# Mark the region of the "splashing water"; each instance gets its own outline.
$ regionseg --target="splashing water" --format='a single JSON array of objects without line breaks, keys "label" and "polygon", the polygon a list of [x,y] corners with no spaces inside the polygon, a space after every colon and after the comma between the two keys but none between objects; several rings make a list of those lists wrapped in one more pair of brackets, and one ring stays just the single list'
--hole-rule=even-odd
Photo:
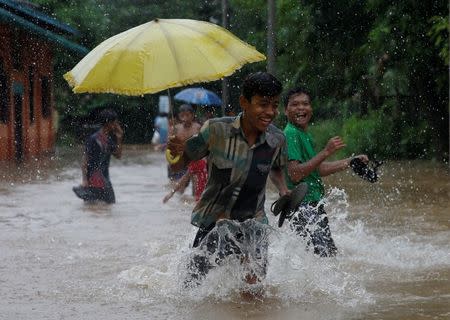
[{"label": "splashing water", "polygon": [[[267,277],[260,282],[264,289],[264,298],[279,300],[282,304],[306,302],[310,303],[333,302],[351,307],[359,304],[372,303],[374,300],[364,287],[361,281],[364,274],[351,269],[347,264],[346,250],[343,248],[337,258],[321,258],[308,251],[305,241],[296,234],[287,226],[281,229],[266,226],[263,230],[262,238],[269,238]],[[262,267],[251,254],[260,241],[254,241],[259,237],[254,234],[248,234],[248,241],[241,243],[237,241],[240,251],[245,253],[249,257],[247,267],[236,259],[227,259],[211,271],[199,287],[187,290],[180,286],[186,276],[186,267],[193,250],[198,254],[198,250],[188,248],[188,242],[184,246],[177,246],[172,253],[167,252],[166,257],[167,261],[172,261],[167,270],[156,270],[152,267],[138,266],[122,272],[118,277],[130,285],[141,286],[158,290],[163,296],[178,300],[201,302],[205,300],[222,301],[229,301],[241,291],[248,288],[243,280],[249,269],[258,270]],[[334,209],[330,211],[339,227],[345,224],[348,205],[345,192],[335,188],[323,201]],[[212,232],[219,233],[219,243],[223,238],[231,237],[235,240],[231,229],[242,227],[247,230],[256,230],[251,226],[259,223],[252,221],[248,221],[241,224],[233,222],[217,227]],[[167,263],[158,263],[154,261],[150,265],[167,265]],[[209,260],[214,262],[217,256],[213,255]]]},{"label": "splashing water", "polygon": [[[332,187],[322,202],[328,215],[330,229],[338,250],[337,257],[321,258],[308,249],[306,241],[295,233],[287,223],[278,229],[276,218],[269,213],[269,224],[259,238],[268,240],[266,275],[257,286],[251,287],[243,280],[250,270],[257,270],[262,266],[253,254],[256,235],[249,234],[250,242],[237,242],[240,251],[248,258],[243,265],[240,258],[227,257],[211,270],[198,287],[185,288],[183,284],[188,274],[187,266],[193,254],[201,253],[201,248],[192,249],[192,242],[198,229],[190,225],[190,214],[193,204],[188,193],[182,197],[177,195],[164,206],[161,201],[167,190],[161,182],[166,181],[164,155],[149,154],[147,150],[129,149],[122,162],[112,161],[111,174],[118,201],[114,206],[85,205],[72,194],[71,187],[79,183],[80,171],[77,162],[66,157],[64,165],[40,167],[36,179],[27,179],[35,170],[4,175],[0,187],[0,230],[2,281],[0,309],[4,318],[48,318],[55,314],[67,319],[78,319],[85,315],[97,319],[296,319],[420,319],[427,316],[442,319],[448,318],[450,301],[449,283],[450,257],[448,218],[448,197],[450,186],[441,171],[431,172],[416,178],[423,170],[400,170],[384,167],[383,177],[378,184],[366,184],[350,176],[332,184],[345,186],[345,190]],[[220,238],[233,237],[232,229],[243,225],[232,223],[216,229]],[[240,292],[253,289],[263,293],[252,300],[244,300]],[[277,194],[268,190],[266,213]],[[414,189],[401,182],[414,179]],[[210,261],[215,262],[214,254]]]},{"label": "splashing water", "polygon": [[[417,241],[411,240],[417,238],[414,233],[393,234],[374,232],[366,223],[364,217],[354,212],[348,201],[348,196],[344,190],[333,187],[320,204],[324,204],[329,217],[332,234],[338,248],[338,256],[331,258],[323,258],[316,255],[309,249],[305,240],[298,236],[286,223],[283,228],[271,227],[276,225],[275,218],[270,216],[270,225],[264,229],[269,240],[267,273],[261,284],[264,293],[261,299],[272,305],[295,307],[301,305],[315,306],[319,305],[340,310],[341,315],[353,309],[366,310],[385,297],[372,288],[377,282],[408,281],[409,275],[404,272],[413,271],[417,273],[437,265],[448,265],[449,261],[448,251],[444,248],[427,243],[421,239]],[[145,281],[145,285],[157,288],[160,295],[179,305],[204,305],[207,301],[215,303],[242,303],[238,293],[249,288],[243,280],[248,270],[239,261],[231,259],[213,269],[199,286],[191,289],[185,289],[180,285],[186,277],[186,264],[193,252],[189,245],[190,239],[185,237],[185,244],[171,247],[175,250],[167,255],[167,259],[171,261],[168,270],[155,272],[149,267],[141,267],[138,277],[132,277],[133,269],[122,272],[119,277],[130,285],[138,285],[143,280],[141,274],[153,274]],[[253,249],[245,246],[240,248],[244,253]],[[257,269],[259,265],[250,265],[250,268]],[[250,264],[255,264],[254,260],[250,258]]]}]

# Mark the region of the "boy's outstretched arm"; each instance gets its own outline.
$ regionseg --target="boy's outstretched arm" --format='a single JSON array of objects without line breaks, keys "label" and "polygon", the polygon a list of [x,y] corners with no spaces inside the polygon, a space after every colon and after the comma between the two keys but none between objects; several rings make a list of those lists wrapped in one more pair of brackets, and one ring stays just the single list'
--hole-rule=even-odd
[{"label": "boy's outstretched arm", "polygon": [[273,183],[277,188],[279,192],[280,196],[282,196],[289,193],[284,176],[283,170],[279,168],[272,168],[269,175],[270,178]]},{"label": "boy's outstretched arm", "polygon": [[182,177],[180,180],[178,180],[174,187],[163,199],[163,203],[166,203],[174,194],[182,189],[187,185],[189,181],[191,176],[188,170]]}]

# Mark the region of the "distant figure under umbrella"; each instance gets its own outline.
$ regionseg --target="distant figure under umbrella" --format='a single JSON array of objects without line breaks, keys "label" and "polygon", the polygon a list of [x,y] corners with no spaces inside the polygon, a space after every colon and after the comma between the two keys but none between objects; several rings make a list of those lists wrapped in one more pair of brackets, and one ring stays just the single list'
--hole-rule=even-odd
[{"label": "distant figure under umbrella", "polygon": [[[180,123],[175,124],[174,128],[169,128],[170,132],[169,133],[170,136],[174,136],[181,141],[185,141],[189,138],[197,134],[200,130],[201,126],[195,119],[194,108],[188,104],[184,104],[179,107],[179,112],[178,116]],[[187,167],[182,161],[177,164],[170,165],[168,175],[170,180],[175,183],[179,180],[187,173]],[[179,191],[185,191],[183,189]]]},{"label": "distant figure under umbrella", "polygon": [[83,154],[82,167],[82,185],[72,189],[78,197],[86,201],[91,201],[100,200],[109,203],[115,203],[115,196],[109,175],[109,167],[111,154],[117,158],[121,158],[122,152],[122,147],[123,131],[118,120],[117,112],[109,109],[105,109],[99,115],[99,119],[102,126],[99,130],[87,138]]},{"label": "distant figure under umbrella", "polygon": [[182,101],[186,103],[198,105],[211,106],[215,105],[216,106],[220,106],[222,103],[221,99],[213,92],[203,88],[195,87],[193,88],[188,88],[181,91],[174,96],[175,100]]},{"label": "distant figure under umbrella", "polygon": [[206,186],[207,181],[208,177],[207,168],[207,164],[206,159],[201,159],[197,161],[192,161],[188,166],[187,172],[183,176],[180,180],[177,181],[173,188],[169,192],[163,199],[163,203],[165,203],[177,192],[183,191],[188,184],[192,178],[193,184],[193,193],[196,203],[200,200],[202,194]]}]

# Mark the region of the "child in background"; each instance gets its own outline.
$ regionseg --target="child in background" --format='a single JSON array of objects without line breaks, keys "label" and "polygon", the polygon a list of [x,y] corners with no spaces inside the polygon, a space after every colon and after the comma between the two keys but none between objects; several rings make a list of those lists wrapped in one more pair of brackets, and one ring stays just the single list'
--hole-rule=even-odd
[{"label": "child in background", "polygon": [[205,158],[200,160],[191,162],[188,166],[187,172],[183,176],[175,185],[173,189],[163,198],[163,203],[165,203],[177,192],[183,190],[188,183],[191,178],[193,183],[195,201],[199,201],[202,193],[206,186],[207,180],[207,167]]}]

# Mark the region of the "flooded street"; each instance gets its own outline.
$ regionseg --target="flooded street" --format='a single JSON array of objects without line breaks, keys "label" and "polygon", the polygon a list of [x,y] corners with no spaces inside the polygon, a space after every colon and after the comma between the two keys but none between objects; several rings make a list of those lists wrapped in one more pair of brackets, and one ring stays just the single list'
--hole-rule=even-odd
[{"label": "flooded street", "polygon": [[[166,191],[166,163],[162,154],[151,152],[148,146],[128,146],[124,151],[123,160],[112,160],[110,173],[117,200],[115,205],[85,204],[70,190],[81,181],[79,149],[59,151],[50,159],[43,162],[32,161],[19,167],[2,163],[0,174],[0,319],[299,319],[386,319],[405,320],[450,318],[450,180],[446,166],[430,162],[389,162],[380,168],[382,176],[377,184],[370,184],[347,172],[324,180],[329,187],[326,206],[332,232],[340,254],[335,258],[325,259],[314,256],[286,225],[279,229],[273,216],[268,215],[273,227],[270,237],[268,273],[264,283],[265,293],[263,301],[241,302],[239,292],[239,282],[230,266],[213,270],[201,287],[190,290],[182,288],[184,268],[196,230],[190,223],[190,214],[193,204],[191,196],[175,196],[166,204],[161,204]],[[270,189],[267,194],[266,209],[277,197]]]}]

